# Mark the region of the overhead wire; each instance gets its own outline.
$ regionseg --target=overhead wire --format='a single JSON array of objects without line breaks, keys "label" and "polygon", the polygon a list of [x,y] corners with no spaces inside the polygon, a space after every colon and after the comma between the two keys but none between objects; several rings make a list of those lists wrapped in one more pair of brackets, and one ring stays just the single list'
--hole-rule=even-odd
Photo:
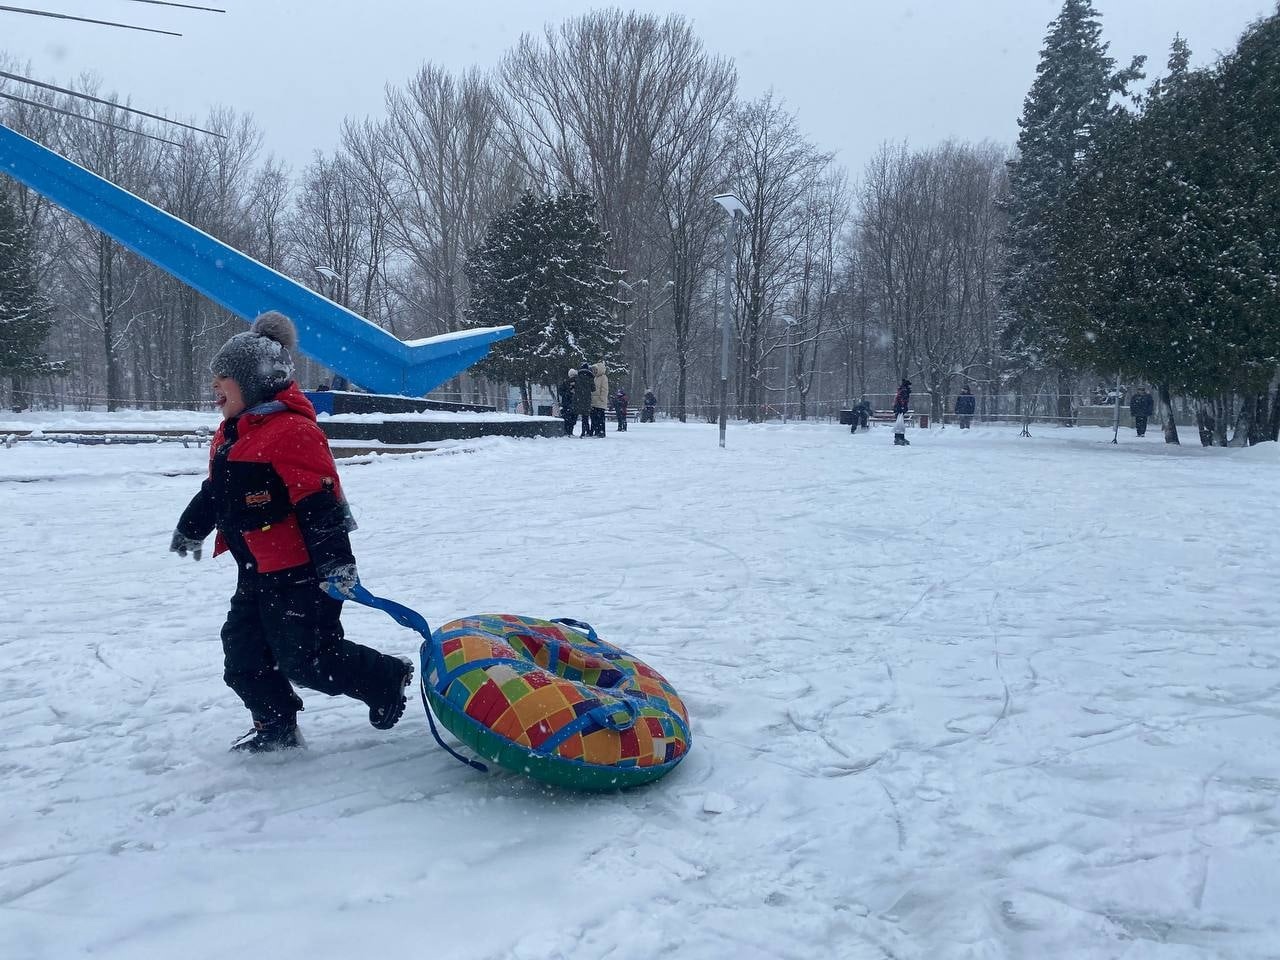
[{"label": "overhead wire", "polygon": [[[59,86],[0,70],[0,77],[24,84],[54,91],[65,95],[106,105],[134,114],[222,139],[227,136],[203,128]],[[0,11],[132,30],[169,36],[182,37],[181,33],[114,21],[101,20],[44,10],[0,4]],[[121,130],[171,145],[182,146],[177,142],[92,117],[86,116],[45,103],[11,94],[0,93],[2,98]],[[174,0],[127,0],[136,3],[218,13],[225,13],[225,9],[178,2]]]},{"label": "overhead wire", "polygon": [[86,23],[178,37],[183,35],[176,32],[112,21],[101,20],[48,11],[4,5],[0,5],[0,12],[6,12]]},{"label": "overhead wire", "polygon": [[0,92],[0,98],[9,100],[57,113],[70,117],[105,126],[118,130],[181,148],[183,144],[168,139],[143,132],[132,128],[96,118],[83,115],[61,108],[8,93]]},{"label": "overhead wire", "polygon": [[225,13],[226,9],[208,7],[176,2],[172,0],[126,0],[126,2],[132,2],[201,11],[220,13]]},{"label": "overhead wire", "polygon": [[21,83],[46,89],[74,97],[113,107],[117,109],[219,138],[226,139],[225,135],[176,120],[172,120],[159,115],[120,104],[114,101],[101,98],[56,85],[0,70],[0,77]]}]

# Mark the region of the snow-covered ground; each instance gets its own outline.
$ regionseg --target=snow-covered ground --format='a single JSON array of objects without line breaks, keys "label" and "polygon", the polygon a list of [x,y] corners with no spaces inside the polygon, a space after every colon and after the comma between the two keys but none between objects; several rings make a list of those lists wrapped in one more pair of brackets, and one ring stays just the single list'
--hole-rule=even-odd
[{"label": "snow-covered ground", "polygon": [[[390,957],[726,960],[730,958],[1256,958],[1280,956],[1280,600],[1277,593],[1276,444],[1245,450],[1167,449],[1156,434],[1109,446],[1109,430],[1000,427],[913,431],[911,448],[893,448],[886,427],[857,437],[834,425],[730,426],[728,449],[718,449],[715,426],[657,423],[600,441],[489,439],[466,444],[473,452],[347,466],[343,478],[361,525],[353,540],[367,586],[419,609],[434,623],[479,611],[579,617],[661,669],[688,701],[696,743],[686,762],[657,785],[618,795],[575,795],[464,767],[433,745],[419,704],[387,735],[369,728],[362,705],[308,694],[303,724],[311,749],[287,758],[243,758],[225,752],[248,718],[223,681],[218,629],[235,576],[230,560],[181,561],[166,548],[207,452],[178,446],[0,449],[0,917],[0,956],[6,960]],[[348,606],[348,633],[388,651],[416,653],[416,637],[377,612]]]}]

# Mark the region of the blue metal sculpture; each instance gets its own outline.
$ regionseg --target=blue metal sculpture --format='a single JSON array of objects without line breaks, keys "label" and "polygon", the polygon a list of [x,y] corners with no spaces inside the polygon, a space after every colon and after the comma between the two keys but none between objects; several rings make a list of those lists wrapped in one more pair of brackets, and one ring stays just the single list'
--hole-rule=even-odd
[{"label": "blue metal sculpture", "polygon": [[465,331],[408,343],[399,340],[376,325],[31,140],[0,124],[0,169],[240,317],[250,321],[264,310],[279,310],[294,319],[303,352],[371,391],[422,395],[485,357],[491,343],[513,336],[514,328],[507,326]]}]

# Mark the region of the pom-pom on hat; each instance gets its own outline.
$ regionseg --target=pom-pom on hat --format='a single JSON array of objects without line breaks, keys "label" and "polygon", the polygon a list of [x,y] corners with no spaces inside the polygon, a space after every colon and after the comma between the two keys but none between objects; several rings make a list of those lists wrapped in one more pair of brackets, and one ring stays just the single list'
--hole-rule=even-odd
[{"label": "pom-pom on hat", "polygon": [[214,375],[234,379],[240,387],[247,409],[273,397],[294,378],[294,367],[290,352],[297,344],[296,328],[289,318],[276,311],[270,311],[258,316],[249,331],[234,335],[219,351],[210,364],[210,370]]}]

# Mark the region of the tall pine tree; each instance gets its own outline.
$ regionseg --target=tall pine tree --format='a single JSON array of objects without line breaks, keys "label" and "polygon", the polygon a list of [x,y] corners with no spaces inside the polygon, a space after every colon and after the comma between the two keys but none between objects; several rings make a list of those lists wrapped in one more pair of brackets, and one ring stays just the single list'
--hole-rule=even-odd
[{"label": "tall pine tree", "polygon": [[[1077,175],[1080,161],[1093,133],[1108,118],[1114,96],[1126,94],[1128,84],[1141,77],[1142,57],[1135,58],[1128,69],[1117,71],[1102,39],[1099,17],[1090,0],[1065,0],[1060,14],[1050,25],[1035,80],[1024,102],[1016,158],[1009,163],[1010,185],[1007,268],[1003,294],[1010,314],[1006,343],[1024,367],[1059,367],[1061,396],[1068,393],[1064,365],[1068,357],[1069,326],[1076,314],[1071,308],[1071,299],[1060,286],[1066,252],[1063,236],[1067,226],[1063,202]],[[1070,396],[1060,399],[1059,416],[1070,416]]]},{"label": "tall pine tree", "polygon": [[62,364],[47,360],[40,350],[52,324],[52,310],[36,285],[29,237],[14,205],[4,190],[0,189],[0,375],[11,377],[14,406],[20,410],[24,405],[23,378],[56,371]]},{"label": "tall pine tree", "polygon": [[464,320],[471,328],[513,324],[516,336],[493,345],[479,369],[493,379],[521,385],[526,404],[531,403],[531,384],[552,387],[563,379],[569,367],[613,358],[621,337],[621,327],[614,315],[621,302],[612,294],[622,273],[607,266],[609,235],[600,227],[594,199],[582,193],[541,199],[526,193],[513,209],[493,221],[481,242],[469,254],[465,269],[471,296]]},{"label": "tall pine tree", "polygon": [[[1078,174],[1063,196],[1058,288],[1068,322],[1058,329],[1066,343],[1064,353],[1073,361],[1103,369],[1120,369],[1157,383],[1166,411],[1172,388],[1190,389],[1186,330],[1197,318],[1195,278],[1202,274],[1203,246],[1195,242],[1192,214],[1204,198],[1184,172],[1196,163],[1198,111],[1191,105],[1193,78],[1188,74],[1189,50],[1180,38],[1174,40],[1167,76],[1152,85],[1140,114],[1114,110],[1095,128],[1086,152],[1078,162]],[[1165,441],[1178,443],[1176,426],[1165,416]]]}]

